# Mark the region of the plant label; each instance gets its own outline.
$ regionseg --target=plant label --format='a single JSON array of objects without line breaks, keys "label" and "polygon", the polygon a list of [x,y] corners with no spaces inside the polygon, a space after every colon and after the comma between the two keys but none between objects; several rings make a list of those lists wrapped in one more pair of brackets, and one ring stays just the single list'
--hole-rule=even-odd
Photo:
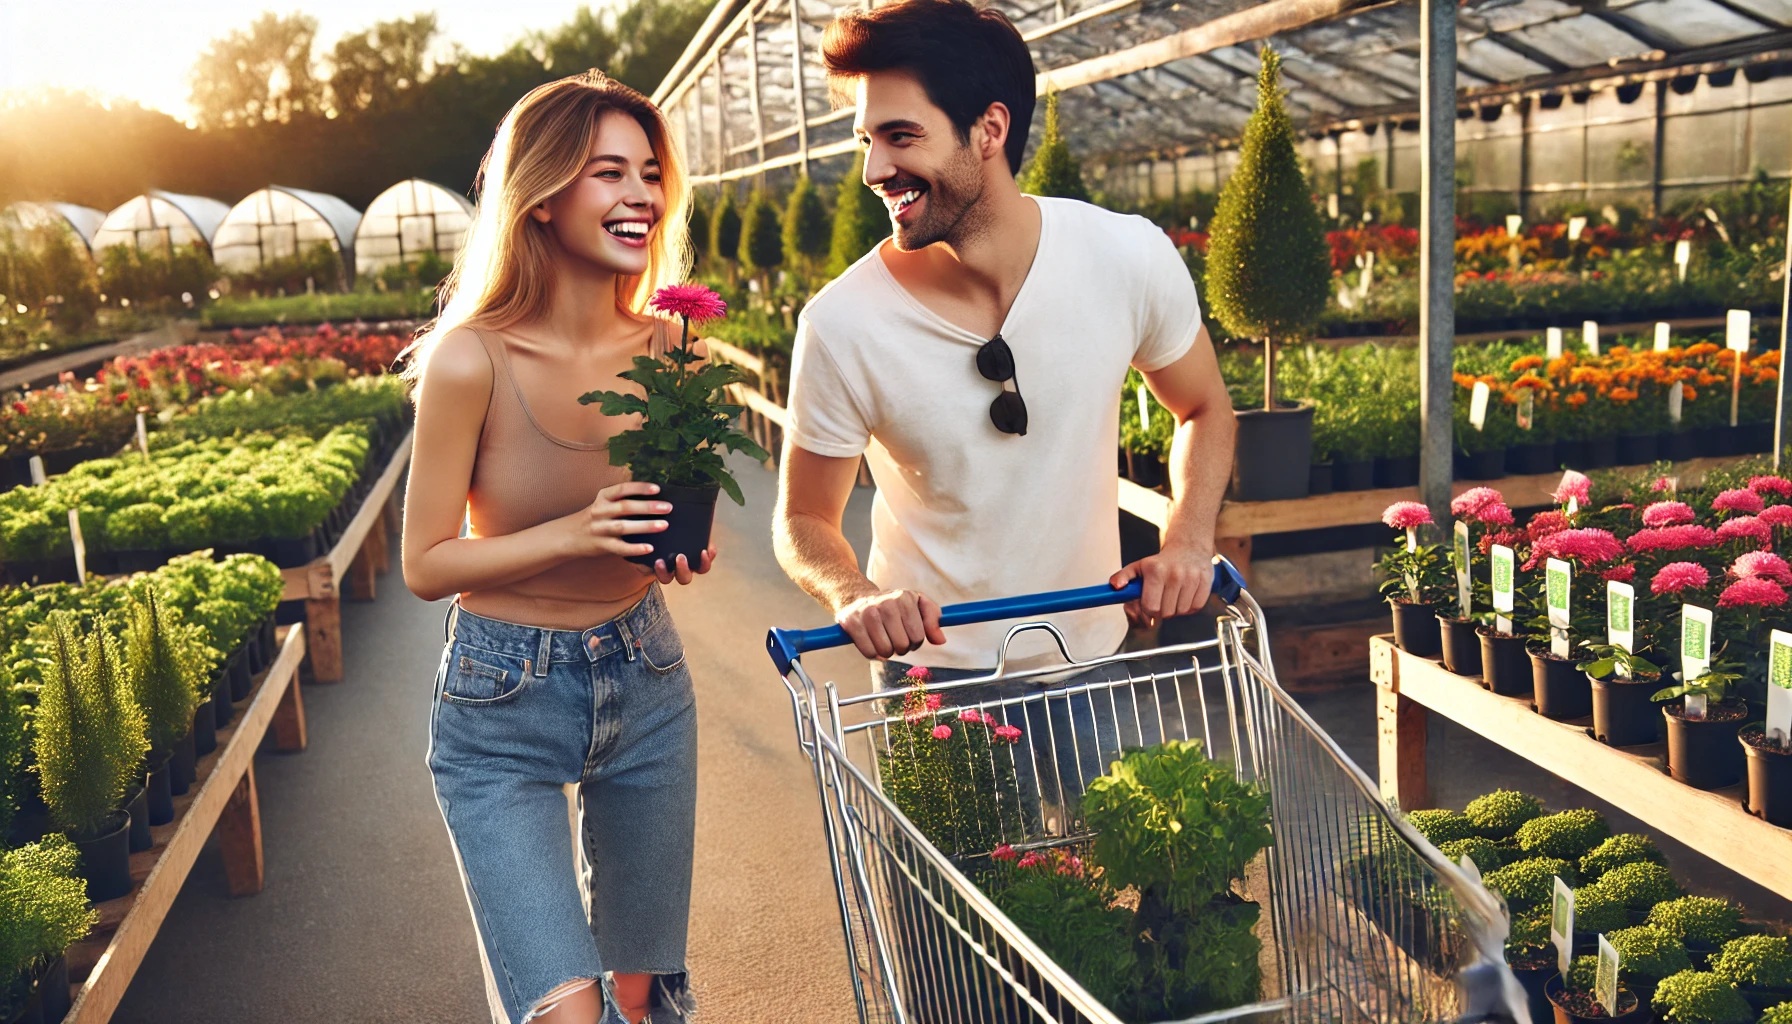
[{"label": "plant label", "polygon": [[1553,879],[1553,893],[1550,929],[1550,940],[1557,947],[1559,971],[1565,978],[1568,974],[1572,957],[1573,945],[1574,893],[1558,876]]},{"label": "plant label", "polygon": [[1485,381],[1476,381],[1472,391],[1469,418],[1471,424],[1478,432],[1484,429],[1491,388]]},{"label": "plant label", "polygon": [[1490,554],[1492,599],[1496,615],[1496,628],[1500,633],[1510,635],[1512,631],[1511,615],[1514,609],[1515,553],[1511,547],[1503,545],[1493,545]]},{"label": "plant label", "polygon": [[1515,214],[1509,214],[1506,218],[1506,231],[1509,236],[1516,237],[1518,236],[1522,228],[1523,219],[1521,215]]},{"label": "plant label", "polygon": [[1546,330],[1546,359],[1553,360],[1558,358],[1562,355],[1563,345],[1563,330],[1558,327],[1551,327]]},{"label": "plant label", "polygon": [[1674,253],[1674,262],[1677,268],[1677,275],[1680,283],[1684,283],[1685,281],[1691,253],[1691,241],[1686,239],[1682,239],[1676,242]]},{"label": "plant label", "polygon": [[149,454],[147,440],[145,414],[139,410],[135,417],[135,439],[140,451],[145,459],[149,459]]},{"label": "plant label", "polygon": [[1588,353],[1593,356],[1598,356],[1600,352],[1599,328],[1597,322],[1588,320],[1583,322],[1583,342]]},{"label": "plant label", "polygon": [[1471,592],[1472,572],[1470,558],[1470,531],[1466,521],[1459,521],[1455,524],[1453,539],[1460,617],[1466,619],[1471,616]]},{"label": "plant label", "polygon": [[1732,351],[1745,354],[1750,348],[1750,329],[1751,315],[1749,310],[1728,310],[1726,320],[1726,347]]},{"label": "plant label", "polygon": [[1668,391],[1668,413],[1671,423],[1677,425],[1682,421],[1684,401],[1684,381],[1676,381]]},{"label": "plant label", "polygon": [[1565,560],[1550,558],[1546,565],[1546,605],[1551,633],[1551,650],[1556,657],[1567,658],[1570,652],[1568,632],[1570,622],[1571,564]]},{"label": "plant label", "polygon": [[32,455],[29,460],[29,472],[32,485],[37,486],[45,483],[47,476],[44,463],[40,455]]},{"label": "plant label", "polygon": [[1336,221],[1339,217],[1339,197],[1337,192],[1328,193],[1326,204],[1327,214],[1328,218]]},{"label": "plant label", "polygon": [[1527,431],[1533,428],[1534,420],[1534,395],[1530,389],[1526,387],[1521,394],[1517,409],[1517,425],[1519,429]]},{"label": "plant label", "polygon": [[[1627,652],[1633,652],[1634,636],[1634,589],[1630,584],[1614,581],[1608,581],[1607,609],[1608,643],[1622,648]],[[1628,669],[1621,664],[1617,667],[1619,676],[1628,677]]]},{"label": "plant label", "polygon": [[86,553],[80,523],[79,512],[78,508],[69,508],[68,517],[71,541],[75,559],[77,579],[79,583],[85,584],[87,575],[86,564]]},{"label": "plant label", "polygon": [[1360,276],[1358,293],[1360,297],[1366,297],[1373,285],[1375,261],[1375,253],[1372,249],[1366,255],[1364,267]]},{"label": "plant label", "polygon": [[1792,633],[1775,629],[1770,633],[1770,652],[1768,668],[1768,681],[1765,732],[1775,745],[1785,747],[1788,736],[1792,736]]},{"label": "plant label", "polygon": [[1478,885],[1482,884],[1482,874],[1478,866],[1471,857],[1465,855],[1460,858],[1459,866],[1470,881]]},{"label": "plant label", "polygon": [[1580,240],[1587,224],[1587,218],[1583,216],[1575,216],[1570,218],[1567,227],[1567,234],[1569,241],[1574,242]]},{"label": "plant label", "polygon": [[1148,434],[1151,428],[1150,395],[1149,388],[1142,383],[1137,390],[1137,398],[1141,431]]},{"label": "plant label", "polygon": [[1664,322],[1657,322],[1654,329],[1654,352],[1659,353],[1668,352],[1671,346],[1671,331],[1669,325]]},{"label": "plant label", "polygon": [[[1713,620],[1713,613],[1707,609],[1688,604],[1682,604],[1682,682],[1689,685],[1701,678],[1709,670]],[[1688,718],[1704,719],[1706,700],[1704,694],[1688,694],[1686,700]]]},{"label": "plant label", "polygon": [[1595,997],[1605,1010],[1608,1017],[1616,1016],[1619,985],[1620,955],[1603,933],[1598,938],[1598,954],[1595,987]]}]

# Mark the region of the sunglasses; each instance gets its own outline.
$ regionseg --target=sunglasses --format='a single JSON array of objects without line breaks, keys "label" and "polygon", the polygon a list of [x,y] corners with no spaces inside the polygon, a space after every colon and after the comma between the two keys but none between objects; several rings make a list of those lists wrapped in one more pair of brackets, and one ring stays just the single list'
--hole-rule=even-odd
[{"label": "sunglasses", "polygon": [[976,358],[977,370],[986,379],[999,384],[1014,382],[1014,390],[1003,389],[991,404],[989,411],[991,422],[1000,432],[1024,436],[1027,432],[1028,418],[1026,406],[1018,390],[1013,353],[999,333],[979,348]]}]

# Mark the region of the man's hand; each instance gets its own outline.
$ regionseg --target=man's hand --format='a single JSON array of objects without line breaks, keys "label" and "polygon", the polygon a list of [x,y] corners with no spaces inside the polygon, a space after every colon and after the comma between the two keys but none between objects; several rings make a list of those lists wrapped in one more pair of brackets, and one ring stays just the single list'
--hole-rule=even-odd
[{"label": "man's hand", "polygon": [[1115,589],[1122,588],[1135,579],[1142,579],[1142,593],[1139,600],[1127,604],[1126,609],[1128,616],[1149,626],[1155,625],[1164,618],[1191,614],[1205,606],[1211,593],[1214,574],[1212,551],[1185,546],[1168,546],[1156,554],[1127,565],[1109,579]]},{"label": "man's hand", "polygon": [[914,591],[897,590],[872,593],[841,606],[836,615],[836,622],[844,629],[863,657],[885,659],[911,652],[928,643],[942,645],[947,642],[940,623],[941,608],[933,599]]}]

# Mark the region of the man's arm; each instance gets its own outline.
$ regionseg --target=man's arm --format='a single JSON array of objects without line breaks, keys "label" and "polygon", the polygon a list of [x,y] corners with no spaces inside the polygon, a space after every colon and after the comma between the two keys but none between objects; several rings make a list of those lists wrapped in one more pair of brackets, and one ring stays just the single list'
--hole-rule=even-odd
[{"label": "man's arm", "polygon": [[888,658],[911,652],[926,643],[944,644],[946,640],[939,624],[940,608],[932,599],[912,591],[885,591],[860,571],[856,554],[840,528],[858,471],[859,459],[822,456],[787,441],[783,450],[779,496],[773,522],[775,556],[789,577],[831,612],[865,658]]},{"label": "man's arm", "polygon": [[1116,588],[1142,576],[1144,589],[1137,609],[1150,620],[1191,613],[1204,606],[1210,593],[1217,517],[1231,473],[1236,421],[1207,328],[1203,325],[1191,349],[1173,363],[1143,376],[1152,393],[1178,420],[1170,455],[1173,500],[1158,554],[1126,566],[1110,580]]}]

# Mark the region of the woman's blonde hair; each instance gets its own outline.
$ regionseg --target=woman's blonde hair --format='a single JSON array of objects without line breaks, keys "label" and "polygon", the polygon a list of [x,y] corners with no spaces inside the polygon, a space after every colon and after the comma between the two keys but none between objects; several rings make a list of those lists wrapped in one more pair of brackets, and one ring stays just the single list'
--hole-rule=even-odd
[{"label": "woman's blonde hair", "polygon": [[476,212],[453,268],[438,289],[439,315],[419,330],[417,338],[401,355],[404,376],[414,385],[432,348],[447,332],[469,323],[498,330],[546,315],[552,296],[548,227],[529,216],[532,209],[577,181],[588,161],[603,113],[615,111],[629,115],[640,124],[659,163],[665,210],[648,240],[646,272],[616,278],[617,307],[640,314],[656,289],[683,279],[692,261],[688,227],[689,192],[682,156],[660,110],[643,94],[594,70],[538,86],[518,101],[505,116],[475,178]]}]

